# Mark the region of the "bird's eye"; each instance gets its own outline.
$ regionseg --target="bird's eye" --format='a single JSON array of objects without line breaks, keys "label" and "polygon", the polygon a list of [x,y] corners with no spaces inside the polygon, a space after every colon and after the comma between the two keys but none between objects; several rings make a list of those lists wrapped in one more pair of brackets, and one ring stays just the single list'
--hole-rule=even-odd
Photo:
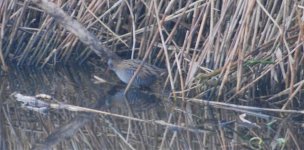
[{"label": "bird's eye", "polygon": [[108,62],[108,67],[111,69],[114,67],[112,61],[112,59],[109,59]]}]

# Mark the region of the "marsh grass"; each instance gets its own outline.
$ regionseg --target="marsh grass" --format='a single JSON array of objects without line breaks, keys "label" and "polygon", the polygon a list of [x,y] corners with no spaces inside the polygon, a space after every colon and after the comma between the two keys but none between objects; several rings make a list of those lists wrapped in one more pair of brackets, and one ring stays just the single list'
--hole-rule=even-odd
[{"label": "marsh grass", "polygon": [[[137,0],[129,1],[99,0],[77,1],[71,0],[69,1],[53,1],[61,8],[84,26],[111,50],[123,57],[136,58],[143,59],[152,64],[164,64],[169,72],[168,81],[173,91],[175,99],[181,103],[181,110],[171,114],[178,118],[176,124],[183,124],[187,126],[198,126],[199,122],[212,116],[207,110],[208,105],[204,105],[194,99],[204,99],[212,101],[242,105],[287,110],[303,110],[303,85],[304,71],[303,38],[304,26],[303,17],[304,1],[277,0],[265,1],[260,0],[252,1],[240,1],[236,0],[228,1],[205,1],[201,0],[193,1]],[[28,1],[19,0],[13,1],[5,0],[0,2],[1,35],[0,44],[0,57],[2,70],[7,70],[6,63],[13,62],[20,66],[27,65],[38,67],[70,62],[79,63],[100,61],[98,57],[75,36],[60,25],[50,16],[34,4]],[[248,146],[249,140],[239,140],[239,135],[231,133],[230,136],[223,128],[217,127],[215,136],[185,132],[186,135],[176,133],[167,135],[168,127],[164,133],[155,137],[154,145],[158,148],[172,148],[182,149],[186,147],[201,148],[220,147],[224,149]],[[277,124],[276,133],[269,133],[268,136],[273,135],[270,143],[283,136],[287,142],[284,146],[291,149],[303,147],[299,135],[296,130],[290,129],[284,113],[272,112],[267,115],[280,118]],[[229,107],[222,110],[218,108],[218,114],[215,118],[219,120],[233,120],[238,116],[230,111]],[[256,129],[246,132],[253,137],[264,137],[265,130]],[[260,125],[269,122],[253,115],[252,120]],[[300,123],[303,118],[291,114],[287,118]],[[104,139],[103,144],[108,144],[109,148],[116,140]],[[134,140],[131,145],[146,145],[138,141]],[[78,135],[83,138],[89,135],[89,131]],[[106,57],[101,57],[101,63],[106,61]],[[269,148],[270,144],[265,144],[264,148]],[[183,145],[186,140],[189,145]],[[145,131],[149,133],[148,126]],[[194,117],[198,115],[201,119]],[[234,126],[235,131],[238,126]]]}]

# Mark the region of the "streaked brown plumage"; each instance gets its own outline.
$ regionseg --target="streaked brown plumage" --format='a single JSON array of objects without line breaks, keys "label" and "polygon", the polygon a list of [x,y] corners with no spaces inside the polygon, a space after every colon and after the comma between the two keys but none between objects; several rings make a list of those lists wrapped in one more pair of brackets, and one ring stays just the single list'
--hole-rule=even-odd
[{"label": "streaked brown plumage", "polygon": [[[108,67],[115,72],[119,79],[123,82],[127,84],[128,84],[130,80],[140,65],[142,61],[140,60],[132,59],[134,60],[129,59],[127,60],[113,59],[109,59],[108,62]],[[136,76],[132,84],[133,85],[137,87],[148,87],[150,86],[160,78],[163,77],[166,71],[163,69],[156,67],[156,66],[145,63],[144,62],[141,69]]]}]

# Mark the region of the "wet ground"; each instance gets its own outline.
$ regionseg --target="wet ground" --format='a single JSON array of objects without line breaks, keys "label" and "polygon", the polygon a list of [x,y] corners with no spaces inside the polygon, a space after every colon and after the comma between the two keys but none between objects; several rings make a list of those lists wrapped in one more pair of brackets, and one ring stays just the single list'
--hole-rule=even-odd
[{"label": "wet ground", "polygon": [[[153,93],[146,90],[131,88],[128,93],[124,96],[125,85],[118,81],[114,74],[98,67],[80,66],[70,66],[68,67],[58,67],[50,69],[33,69],[29,68],[17,69],[12,69],[6,74],[1,74],[0,83],[1,102],[0,119],[0,137],[1,149],[50,149],[54,148],[61,149],[214,149],[223,148],[223,143],[229,143],[227,147],[244,148],[248,149],[271,146],[264,143],[271,143],[274,137],[284,137],[278,133],[279,126],[294,133],[301,133],[300,123],[288,127],[285,120],[269,116],[262,118],[253,117],[249,118],[256,126],[237,123],[240,115],[231,111],[215,109],[207,105],[202,105],[186,103],[163,96],[158,93]],[[38,94],[46,94],[53,97],[46,102],[70,105],[101,111],[103,113],[96,113],[81,111],[73,111],[65,109],[56,109],[50,108],[43,112],[39,112],[23,106],[10,95],[15,92],[34,97]],[[94,75],[106,79],[107,83],[96,83]],[[254,138],[257,132],[265,132],[264,137]],[[271,127],[266,126],[270,121],[275,121]]]}]

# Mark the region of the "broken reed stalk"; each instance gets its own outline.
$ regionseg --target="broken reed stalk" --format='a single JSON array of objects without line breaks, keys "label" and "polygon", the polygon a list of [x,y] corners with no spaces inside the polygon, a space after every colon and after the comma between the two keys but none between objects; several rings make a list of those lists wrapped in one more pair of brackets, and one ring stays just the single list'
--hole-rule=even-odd
[{"label": "broken reed stalk", "polygon": [[[3,54],[4,50],[3,49],[3,42],[2,44],[4,37],[4,31],[6,26],[5,25],[7,20],[6,16],[7,18],[7,6],[6,8],[4,3],[8,1],[1,1],[0,4],[0,8],[5,7],[2,10],[3,17],[2,18],[2,22],[1,20],[2,24],[0,26],[1,30],[0,28],[1,32],[0,30],[0,59],[2,66],[1,66],[4,71],[7,71],[8,69],[8,68],[5,62]],[[1,9],[0,12],[1,14]]]},{"label": "broken reed stalk", "polygon": [[103,54],[106,54],[106,57],[110,57],[118,59],[121,59],[116,54],[111,51],[105,46],[92,34],[82,25],[64,12],[62,9],[53,3],[48,1],[49,0],[32,0],[30,1],[34,3],[41,8],[50,15],[60,24],[66,29],[74,34],[84,43],[89,46],[91,50],[92,50],[100,57],[104,57]]},{"label": "broken reed stalk", "polygon": [[[107,116],[111,116],[139,122],[154,124],[162,125],[163,126],[167,126],[171,128],[177,128],[182,129],[187,131],[205,133],[210,132],[210,131],[185,127],[169,123],[166,122],[161,120],[148,120],[127,116],[113,113],[94,109],[83,107],[72,105],[61,103],[50,103],[37,98],[36,97],[24,95],[16,92],[15,92],[10,95],[10,98],[14,99],[19,102],[22,103],[22,106],[30,110],[32,110],[38,112],[43,109],[44,110],[51,109],[49,108],[56,109],[63,109],[75,112],[84,112],[97,114],[101,114]],[[46,95],[49,97],[51,96]]]},{"label": "broken reed stalk", "polygon": [[186,101],[191,102],[202,104],[214,106],[214,107],[219,108],[236,111],[241,112],[243,112],[245,110],[249,111],[266,112],[272,112],[287,113],[300,114],[304,114],[304,110],[296,110],[278,109],[266,108],[258,107],[246,106],[234,104],[224,103],[226,102],[219,102],[206,100],[191,98]]}]

